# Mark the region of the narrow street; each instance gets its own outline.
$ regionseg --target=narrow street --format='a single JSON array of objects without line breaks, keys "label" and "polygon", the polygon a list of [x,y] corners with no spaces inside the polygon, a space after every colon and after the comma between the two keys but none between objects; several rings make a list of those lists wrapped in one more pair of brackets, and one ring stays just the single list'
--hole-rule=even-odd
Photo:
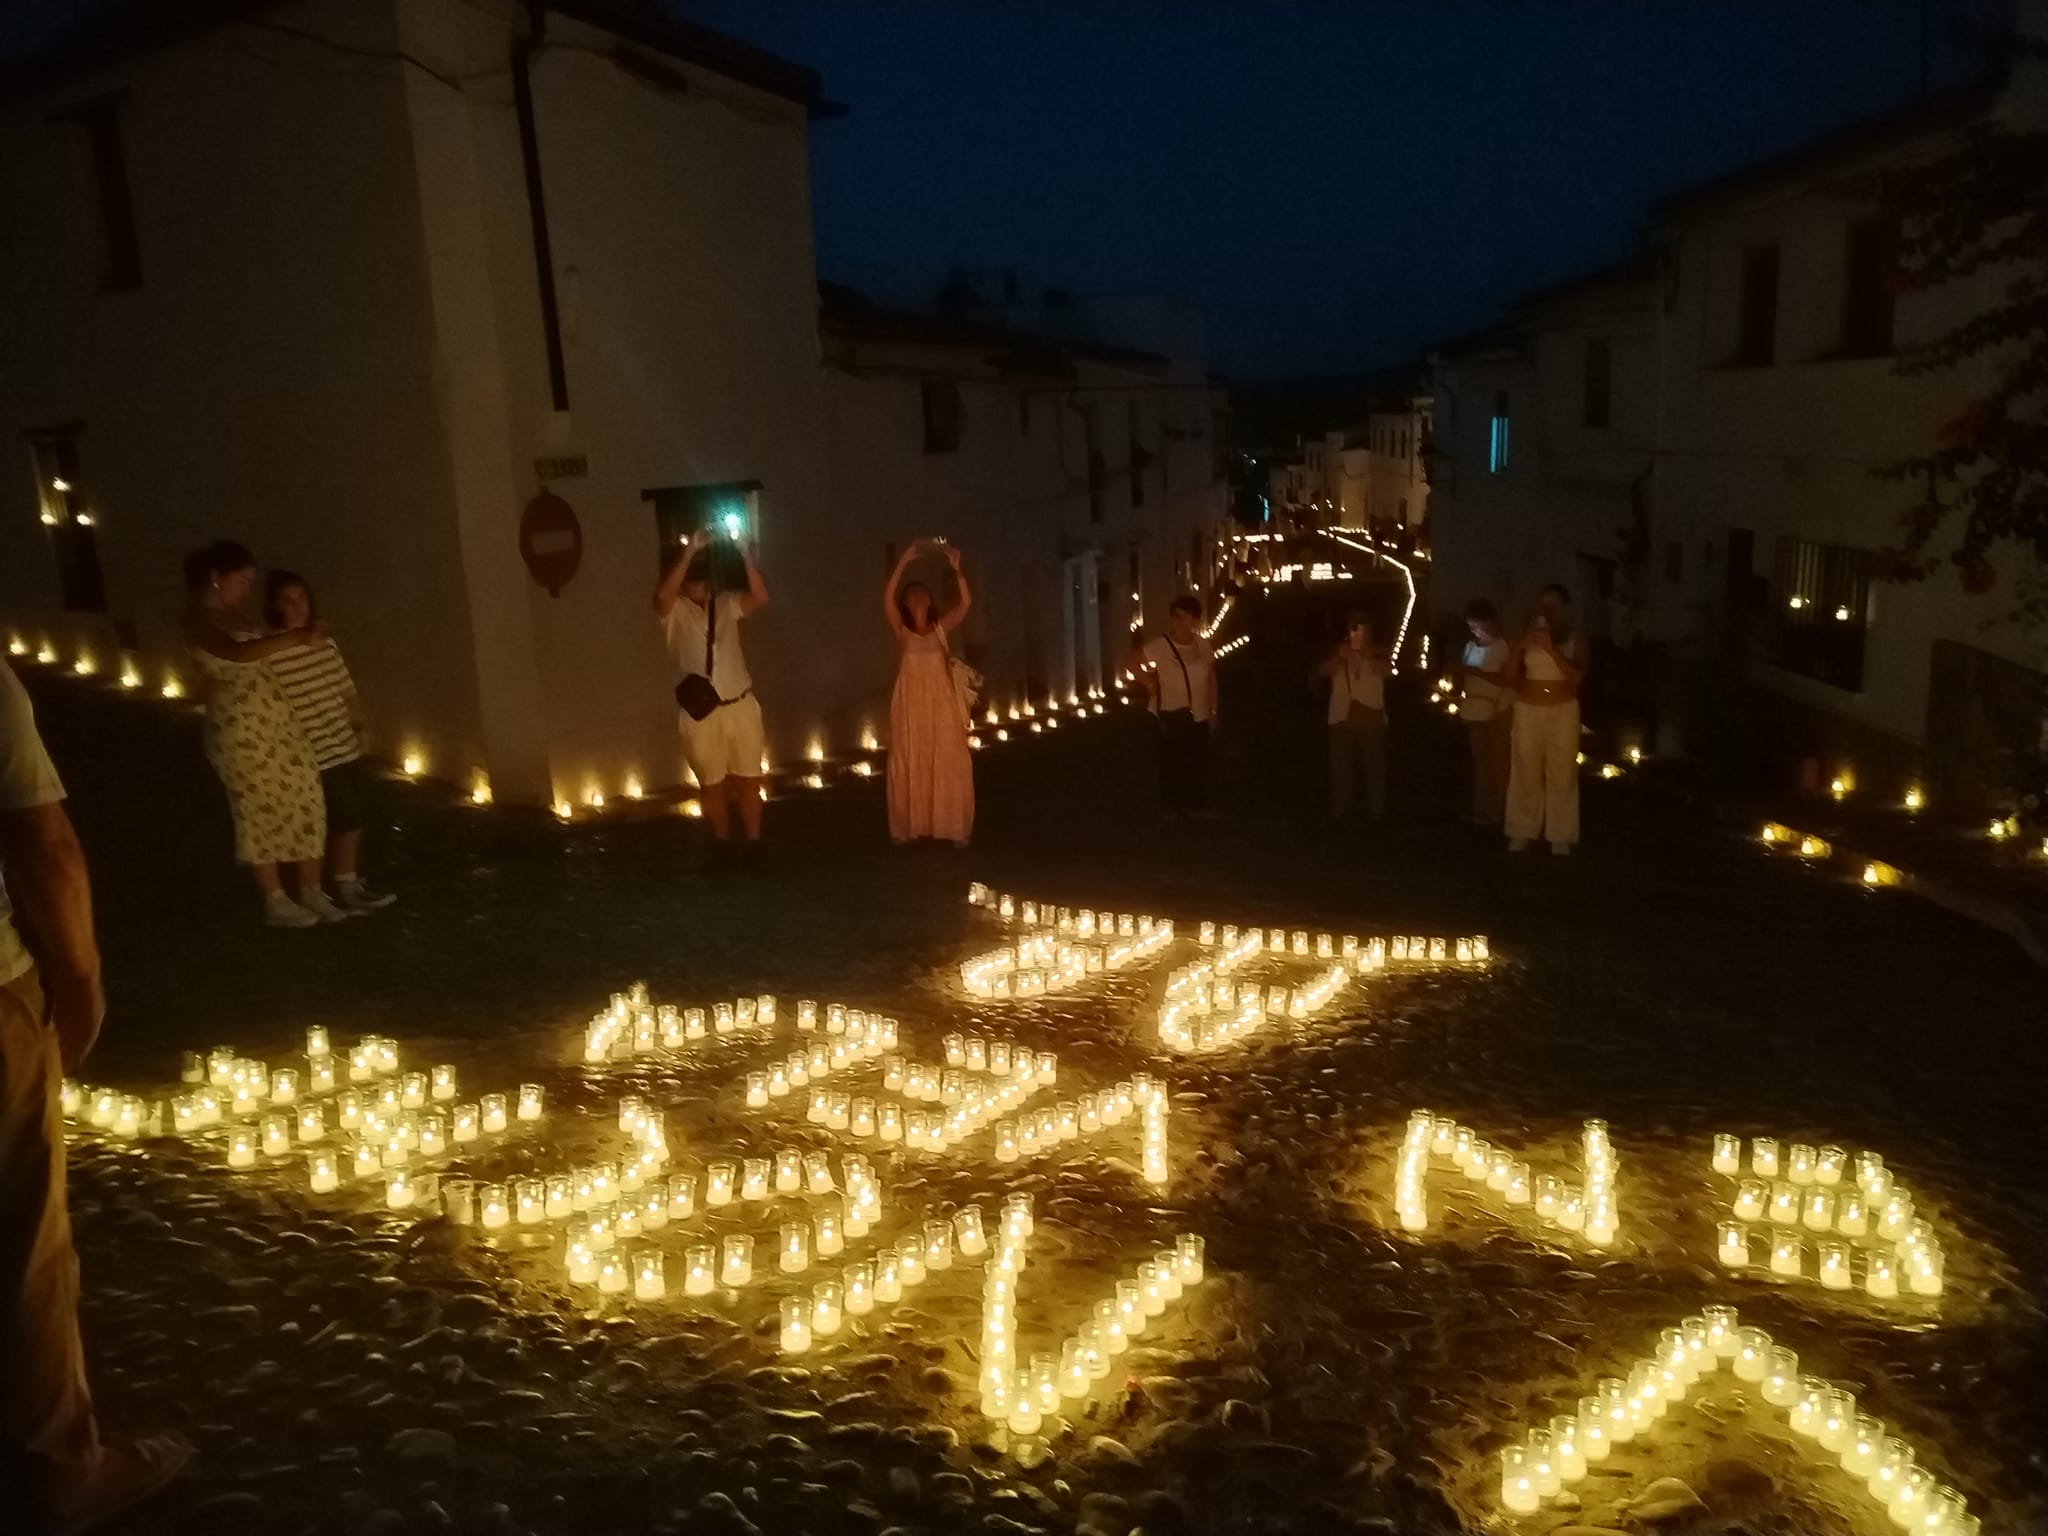
[{"label": "narrow street", "polygon": [[[1771,859],[1736,827],[1647,782],[1588,783],[1579,856],[1514,860],[1461,821],[1464,751],[1453,721],[1396,699],[1393,816],[1368,831],[1328,827],[1302,617],[1288,599],[1248,605],[1249,647],[1225,663],[1213,822],[1175,830],[1155,817],[1144,719],[1120,714],[979,753],[980,826],[971,853],[891,851],[877,782],[795,794],[769,806],[772,866],[758,878],[700,879],[701,824],[652,809],[564,829],[534,813],[476,811],[431,786],[393,785],[371,865],[403,903],[332,931],[266,932],[227,857],[227,819],[189,717],[59,679],[34,688],[94,868],[113,1007],[89,1080],[160,1098],[176,1091],[180,1052],[221,1044],[282,1064],[324,1023],[339,1050],[366,1034],[396,1038],[408,1068],[454,1061],[466,1086],[544,1085],[547,1125],[456,1163],[497,1180],[604,1145],[624,1091],[662,1107],[679,1169],[734,1148],[829,1145],[819,1128],[740,1109],[737,1046],[594,1069],[580,1064],[583,1022],[634,981],[685,1007],[759,993],[841,1002],[898,1017],[913,1061],[958,1029],[1058,1053],[1060,1096],[1153,1073],[1171,1098],[1170,1179],[1155,1191],[1134,1178],[1135,1141],[1081,1142],[1012,1166],[873,1150],[893,1220],[1030,1191],[1038,1224],[1019,1302],[1025,1336],[1072,1328],[1115,1272],[1184,1231],[1206,1239],[1208,1274],[1028,1448],[977,1411],[977,1270],[963,1264],[792,1362],[777,1361],[773,1272],[749,1290],[683,1297],[671,1231],[666,1300],[638,1303],[567,1283],[555,1227],[487,1232],[382,1209],[381,1183],[310,1196],[298,1159],[243,1172],[197,1140],[74,1140],[73,1190],[97,1397],[110,1428],[184,1427],[202,1448],[196,1479],[122,1533],[1055,1530],[1458,1530],[1490,1525],[1499,1494],[1497,1448],[1654,1347],[1659,1331],[1710,1302],[1738,1306],[1911,1439],[1996,1530],[2042,1519],[2048,1167],[2037,1102],[2048,1071],[2041,978],[2009,942],[1914,900]],[[1888,1302],[1715,1268],[1716,1131],[1881,1151],[1947,1249],[1946,1294]],[[1880,1535],[1883,1513],[1724,1377],[1702,1413],[1675,1412],[1524,1529],[1642,1524],[1621,1509],[1659,1477],[1680,1477],[1726,1527]],[[1160,1051],[1155,1018],[1199,919],[1355,934],[1489,935],[1490,968],[1395,967],[1348,986],[1325,1013],[1202,1057]],[[1604,1117],[1622,1157],[1622,1238],[1607,1256],[1507,1218],[1479,1192],[1433,1185],[1441,1219],[1411,1236],[1393,1218],[1393,1162],[1409,1112],[1421,1106],[1554,1162]],[[965,899],[970,880],[1049,902],[1172,917],[1182,937],[1156,962],[1025,1002],[967,997],[956,966],[1004,939]]]}]

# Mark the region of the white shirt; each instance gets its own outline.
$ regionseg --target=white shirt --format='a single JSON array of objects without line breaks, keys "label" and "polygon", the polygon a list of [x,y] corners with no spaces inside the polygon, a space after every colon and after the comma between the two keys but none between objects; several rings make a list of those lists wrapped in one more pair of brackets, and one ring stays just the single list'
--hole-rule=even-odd
[{"label": "white shirt", "polygon": [[1355,651],[1348,644],[1339,650],[1337,658],[1339,664],[1332,674],[1328,718],[1329,724],[1338,724],[1348,720],[1352,704],[1356,703],[1372,710],[1384,710],[1384,676],[1374,656],[1368,652]]},{"label": "white shirt", "polygon": [[[1565,674],[1559,664],[1547,650],[1531,645],[1523,651],[1523,673],[1531,682],[1556,683],[1564,681]],[[1553,639],[1553,647],[1565,658],[1576,663],[1580,656],[1580,633],[1574,630],[1561,644]]]},{"label": "white shirt", "polygon": [[1211,683],[1214,661],[1209,643],[1199,637],[1184,646],[1161,634],[1146,642],[1141,652],[1152,666],[1156,689],[1152,706],[1155,712],[1191,710],[1194,721],[1203,722],[1210,718]]},{"label": "white shirt", "polygon": [[[740,642],[740,624],[743,617],[744,596],[736,592],[720,592],[715,598],[718,626],[714,650],[712,682],[722,700],[733,701],[753,687]],[[685,596],[679,595],[662,623],[678,681],[685,676],[704,673],[708,623],[705,609]]]},{"label": "white shirt", "polygon": [[[10,666],[0,660],[0,811],[24,810],[61,801],[66,796],[37,730],[29,697]],[[11,907],[4,886],[0,883],[0,984],[8,983],[27,973],[33,963],[11,920]]]},{"label": "white shirt", "polygon": [[1508,642],[1498,636],[1489,641],[1469,640],[1465,647],[1462,660],[1466,672],[1459,717],[1470,722],[1484,722],[1497,718],[1505,690],[1503,685],[1480,676],[1481,672],[1504,673],[1509,651]]}]

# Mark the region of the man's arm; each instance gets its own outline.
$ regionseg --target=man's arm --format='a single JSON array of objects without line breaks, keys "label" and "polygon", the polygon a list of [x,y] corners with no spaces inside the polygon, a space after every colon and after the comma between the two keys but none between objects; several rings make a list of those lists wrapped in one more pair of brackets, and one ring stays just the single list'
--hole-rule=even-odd
[{"label": "man's arm", "polygon": [[37,960],[66,1071],[75,1070],[90,1052],[101,1026],[104,1004],[88,874],[81,847],[61,802],[0,811],[0,867],[25,939]]},{"label": "man's arm", "polygon": [[654,594],[653,603],[658,618],[665,621],[677,601],[688,570],[695,555],[704,545],[705,537],[701,530],[692,534],[669,565],[663,572]]},{"label": "man's arm", "polygon": [[743,547],[742,552],[748,583],[747,591],[741,596],[741,613],[743,617],[750,617],[768,605],[769,595],[764,580],[756,562],[752,547]]}]

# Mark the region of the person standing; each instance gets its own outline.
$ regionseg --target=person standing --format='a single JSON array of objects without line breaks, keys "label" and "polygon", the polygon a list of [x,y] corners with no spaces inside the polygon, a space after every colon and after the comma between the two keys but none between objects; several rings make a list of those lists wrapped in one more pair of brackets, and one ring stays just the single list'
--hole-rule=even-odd
[{"label": "person standing", "polygon": [[[714,561],[718,553],[708,530],[694,533],[663,575],[655,591],[654,604],[678,678],[679,727],[685,757],[700,786],[705,817],[713,835],[713,865],[724,865],[732,856],[736,813],[744,858],[753,864],[760,854],[766,728],[740,643],[740,624],[766,607],[769,594],[751,549],[740,548],[747,583],[745,591],[714,592]],[[694,715],[686,700],[695,679],[703,712]]]},{"label": "person standing", "polygon": [[1125,666],[1143,682],[1157,724],[1159,773],[1166,814],[1171,821],[1204,814],[1206,746],[1218,715],[1218,691],[1213,652],[1199,632],[1203,609],[1199,597],[1185,593],[1171,601],[1167,630],[1136,649]]},{"label": "person standing", "polygon": [[1455,673],[1461,691],[1459,713],[1466,730],[1472,763],[1472,808],[1468,818],[1476,823],[1499,828],[1504,818],[1510,763],[1513,700],[1506,687],[1506,669],[1510,647],[1500,632],[1496,607],[1486,598],[1475,598],[1467,605],[1466,618],[1469,636]]},{"label": "person standing", "polygon": [[974,789],[966,707],[955,685],[949,639],[970,610],[972,597],[961,567],[961,553],[949,544],[937,543],[951,570],[957,595],[952,606],[938,617],[932,592],[922,581],[902,582],[905,572],[924,544],[916,540],[902,553],[884,588],[884,611],[899,646],[899,669],[891,700],[887,790],[890,836],[898,846],[928,836],[965,848],[971,835],[974,816]]},{"label": "person standing", "polygon": [[81,1066],[100,1033],[104,1003],[87,867],[62,802],[65,794],[37,731],[29,698],[12,669],[0,661],[0,1362],[0,1509],[7,1529],[39,1533],[76,1530],[137,1504],[169,1484],[191,1459],[192,1447],[176,1434],[103,1441],[93,1412],[78,1325],[78,1268],[67,1213],[60,1079]]},{"label": "person standing", "polygon": [[1568,592],[1555,583],[1540,590],[1538,613],[1511,648],[1505,676],[1513,695],[1510,775],[1504,822],[1511,852],[1525,852],[1536,838],[1548,839],[1553,855],[1568,855],[1579,838],[1579,786],[1577,764],[1580,730],[1579,700],[1586,669],[1584,638],[1570,624]]},{"label": "person standing", "polygon": [[1385,816],[1387,787],[1385,683],[1388,670],[1387,658],[1375,647],[1371,623],[1361,611],[1348,616],[1345,638],[1320,669],[1330,681],[1328,726],[1333,818],[1342,822],[1351,811],[1358,769],[1363,769],[1367,813],[1376,822]]},{"label": "person standing", "polygon": [[[249,609],[255,581],[255,558],[244,545],[221,540],[187,557],[185,571],[188,599],[184,636],[206,681],[206,751],[230,798],[238,860],[249,867],[263,897],[266,924],[285,929],[347,920],[320,885],[326,842],[326,815],[313,751],[267,660],[325,637],[317,624],[266,636]],[[296,899],[284,891],[279,866],[296,866]]]},{"label": "person standing", "polygon": [[[364,752],[366,724],[352,677],[331,634],[312,644],[278,653],[269,664],[313,749],[326,814],[328,835],[327,868],[334,902],[350,914],[365,915],[393,904],[395,896],[371,890],[359,873],[360,846],[373,787]],[[317,618],[313,596],[304,578],[291,571],[271,570],[266,579],[265,620],[274,632],[309,630]]]}]

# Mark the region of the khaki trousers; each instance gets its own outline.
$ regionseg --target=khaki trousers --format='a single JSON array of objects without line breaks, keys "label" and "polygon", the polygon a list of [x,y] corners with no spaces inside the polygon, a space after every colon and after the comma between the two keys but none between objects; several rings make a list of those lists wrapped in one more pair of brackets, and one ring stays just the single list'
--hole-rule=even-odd
[{"label": "khaki trousers", "polygon": [[39,1529],[38,1511],[57,1489],[73,1487],[91,1473],[100,1451],[78,1328],[78,1268],[66,1207],[63,1122],[59,1102],[61,1067],[56,1032],[45,1020],[41,988],[33,971],[0,988],[0,1527],[27,1509],[27,1530]]},{"label": "khaki trousers", "polygon": [[1579,747],[1580,715],[1577,699],[1548,704],[1516,703],[1512,715],[1512,758],[1505,822],[1506,835],[1519,839],[1548,839],[1552,844],[1571,845],[1579,839],[1579,783],[1576,759]]},{"label": "khaki trousers", "polygon": [[1497,825],[1503,820],[1510,768],[1512,712],[1506,709],[1491,719],[1465,722],[1472,760],[1472,814],[1477,820]]}]

